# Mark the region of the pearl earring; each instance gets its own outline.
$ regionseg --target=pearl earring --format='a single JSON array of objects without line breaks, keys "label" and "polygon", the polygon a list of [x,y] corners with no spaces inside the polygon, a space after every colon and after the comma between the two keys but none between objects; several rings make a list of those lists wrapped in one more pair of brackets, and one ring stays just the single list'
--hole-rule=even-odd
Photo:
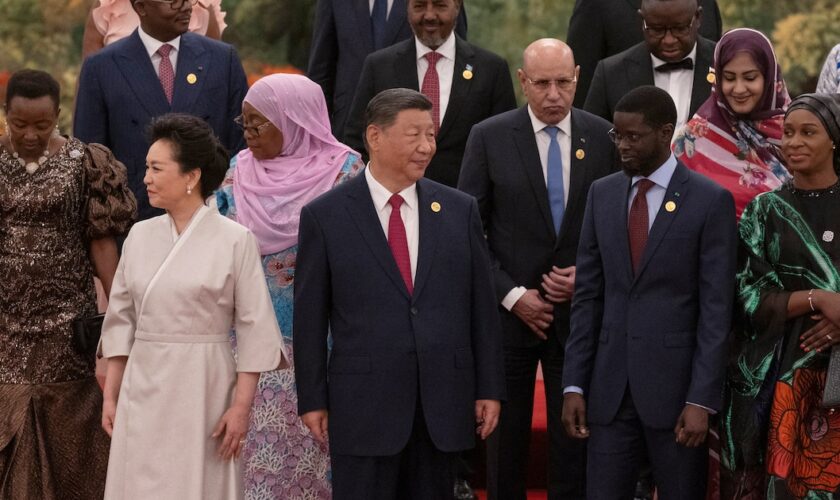
[{"label": "pearl earring", "polygon": [[188,195],[192,193],[192,187],[193,186],[189,185],[187,187],[187,193]]}]

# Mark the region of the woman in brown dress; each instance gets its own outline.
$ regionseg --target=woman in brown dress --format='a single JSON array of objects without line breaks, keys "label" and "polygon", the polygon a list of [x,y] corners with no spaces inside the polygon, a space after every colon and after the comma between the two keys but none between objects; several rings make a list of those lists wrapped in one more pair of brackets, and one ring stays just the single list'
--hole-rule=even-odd
[{"label": "woman in brown dress", "polygon": [[102,499],[110,440],[100,426],[101,392],[94,376],[94,352],[78,352],[73,348],[71,324],[74,319],[97,314],[92,276],[97,275],[109,292],[118,259],[114,237],[127,232],[136,212],[136,203],[127,186],[126,171],[105,148],[58,135],[55,131],[59,110],[59,85],[49,74],[40,71],[23,70],[13,74],[8,83],[6,101],[6,133],[0,137],[0,403],[0,499]]}]

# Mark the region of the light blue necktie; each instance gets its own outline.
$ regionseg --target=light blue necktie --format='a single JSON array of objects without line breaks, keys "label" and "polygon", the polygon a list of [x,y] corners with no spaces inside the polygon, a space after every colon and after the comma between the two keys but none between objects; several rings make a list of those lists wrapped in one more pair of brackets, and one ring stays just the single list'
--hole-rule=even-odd
[{"label": "light blue necktie", "polygon": [[547,188],[550,207],[555,231],[558,235],[565,209],[564,204],[564,191],[563,168],[560,145],[557,139],[559,128],[555,126],[548,126],[543,129],[550,137],[547,160]]}]

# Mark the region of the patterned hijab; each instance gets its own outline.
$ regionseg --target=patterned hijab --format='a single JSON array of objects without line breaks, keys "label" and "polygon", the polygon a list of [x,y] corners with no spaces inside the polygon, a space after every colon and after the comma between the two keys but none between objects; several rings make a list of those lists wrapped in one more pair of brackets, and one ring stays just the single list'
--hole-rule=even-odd
[{"label": "patterned hijab", "polygon": [[[783,116],[790,99],[770,40],[759,31],[744,28],[728,31],[719,41],[715,49],[714,84],[711,95],[676,137],[673,148],[678,159],[692,169],[714,180],[731,192],[735,198],[737,214],[739,218],[744,208],[757,194],[778,188],[791,177],[783,165],[780,149]],[[764,80],[764,90],[760,101],[749,114],[739,115],[733,111],[722,91],[723,69],[739,52],[748,54],[762,73]]]},{"label": "patterned hijab", "polygon": [[283,135],[284,143],[280,156],[266,160],[257,160],[248,148],[238,153],[233,179],[233,190],[237,211],[237,220],[256,235],[262,255],[269,255],[292,247],[297,244],[300,213],[303,206],[321,194],[332,188],[348,156],[357,153],[337,140],[331,133],[325,99],[320,86],[304,76],[287,74],[274,74],[259,79],[249,90],[244,99],[273,124]]},{"label": "patterned hijab", "polygon": [[840,171],[840,146],[840,126],[840,94],[823,94],[814,93],[800,95],[791,104],[786,114],[798,109],[804,109],[810,112],[819,118],[832,141],[834,145],[833,163],[836,171]]}]

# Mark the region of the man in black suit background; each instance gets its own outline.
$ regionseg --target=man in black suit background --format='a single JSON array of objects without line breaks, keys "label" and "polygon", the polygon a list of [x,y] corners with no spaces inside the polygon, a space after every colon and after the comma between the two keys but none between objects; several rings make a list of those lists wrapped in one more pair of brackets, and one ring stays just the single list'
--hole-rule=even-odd
[{"label": "man in black suit background", "polygon": [[523,67],[517,72],[528,105],[487,119],[474,127],[468,140],[458,187],[477,198],[492,258],[496,293],[503,325],[505,366],[508,399],[503,407],[498,431],[488,441],[488,490],[490,498],[518,500],[526,497],[525,480],[537,364],[542,363],[546,391],[549,443],[549,499],[585,499],[585,462],[584,445],[565,436],[560,422],[563,399],[562,375],[565,341],[569,333],[569,304],[574,291],[576,250],[589,184],[614,170],[614,147],[608,136],[610,123],[572,106],[578,72],[571,49],[560,40],[544,39],[533,42],[523,53]]},{"label": "man in black suit background", "polygon": [[[576,61],[581,67],[574,104],[577,107],[583,107],[598,61],[623,51],[643,41],[642,19],[639,13],[642,0],[577,0],[569,22],[567,42],[574,52]],[[699,4],[702,9],[699,35],[716,42],[722,35],[722,23],[720,11],[716,0],[700,0]]]},{"label": "man in black suit background", "polygon": [[[319,0],[316,10],[307,76],[322,87],[328,105],[333,133],[336,137],[342,137],[346,121],[365,58],[371,53],[413,36],[406,15],[406,0]],[[462,8],[457,19],[455,30],[462,39],[467,39],[467,25],[466,10]]]},{"label": "man in black suit background", "polygon": [[363,151],[364,111],[371,98],[383,90],[391,88],[408,88],[421,91],[433,102],[433,116],[437,131],[437,151],[426,172],[426,177],[449,186],[456,186],[466,140],[473,125],[491,116],[515,108],[516,103],[508,65],[501,57],[462,40],[452,32],[461,7],[461,0],[407,0],[408,18],[415,36],[385,49],[375,52],[366,58],[345,131],[344,143],[359,151]]},{"label": "man in black suit background", "polygon": [[585,103],[584,109],[611,121],[617,103],[627,92],[644,85],[654,85],[668,92],[674,101],[677,109],[676,131],[691,117],[710,94],[715,43],[698,35],[703,10],[698,5],[697,0],[643,0],[640,11],[642,18],[645,41],[625,51],[607,58],[598,63]]}]

